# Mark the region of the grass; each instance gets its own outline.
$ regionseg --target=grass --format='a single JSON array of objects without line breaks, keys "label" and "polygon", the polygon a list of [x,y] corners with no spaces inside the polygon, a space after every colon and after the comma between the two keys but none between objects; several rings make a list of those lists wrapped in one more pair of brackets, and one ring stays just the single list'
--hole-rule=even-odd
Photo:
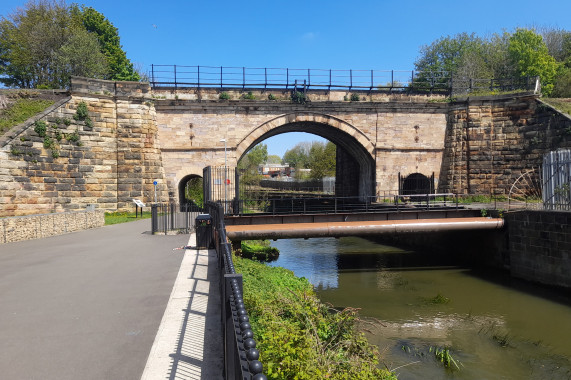
[{"label": "grass", "polygon": [[131,212],[121,212],[105,213],[105,225],[111,225],[128,222],[134,221],[142,219],[147,219],[151,218],[151,211],[142,212],[144,213],[141,217],[140,212],[138,217],[135,216],[135,213]]},{"label": "grass", "polygon": [[542,98],[543,102],[544,101],[558,110],[563,112],[569,115],[571,115],[571,99],[563,98]]},{"label": "grass", "polygon": [[49,107],[54,104],[54,101],[37,99],[18,99],[15,103],[0,111],[0,135],[2,135],[12,128]]}]

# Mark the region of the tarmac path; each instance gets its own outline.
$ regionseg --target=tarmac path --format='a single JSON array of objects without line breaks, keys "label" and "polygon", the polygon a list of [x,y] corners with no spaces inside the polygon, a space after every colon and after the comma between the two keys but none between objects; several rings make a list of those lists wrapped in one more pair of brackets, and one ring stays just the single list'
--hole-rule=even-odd
[{"label": "tarmac path", "polygon": [[140,379],[172,291],[185,251],[172,248],[188,245],[189,235],[151,236],[149,219],[40,239],[0,245],[0,378],[9,380],[32,379],[75,379]]}]

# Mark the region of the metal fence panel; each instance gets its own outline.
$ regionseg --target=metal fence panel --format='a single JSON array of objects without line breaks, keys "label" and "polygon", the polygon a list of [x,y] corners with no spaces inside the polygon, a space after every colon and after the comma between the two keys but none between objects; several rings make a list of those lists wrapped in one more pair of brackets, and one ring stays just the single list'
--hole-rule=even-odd
[{"label": "metal fence panel", "polygon": [[545,209],[554,210],[571,210],[571,150],[558,150],[544,155],[543,164],[543,201]]}]

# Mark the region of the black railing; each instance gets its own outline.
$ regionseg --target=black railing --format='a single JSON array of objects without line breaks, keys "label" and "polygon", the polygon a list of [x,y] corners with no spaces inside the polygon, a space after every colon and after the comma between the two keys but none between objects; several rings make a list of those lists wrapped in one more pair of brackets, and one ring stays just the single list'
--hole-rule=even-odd
[{"label": "black railing", "polygon": [[195,88],[246,89],[277,89],[297,91],[316,90],[334,90],[429,93],[456,94],[461,95],[481,91],[512,91],[516,90],[539,91],[538,79],[534,77],[518,78],[453,78],[446,72],[425,72],[397,70],[350,70],[271,68],[260,68],[208,66],[157,65],[152,64],[149,80],[152,87],[182,88],[187,87]]},{"label": "black railing", "polygon": [[157,65],[151,64],[150,83],[152,87],[242,88],[282,89],[291,90],[299,89],[350,90],[408,90],[419,89],[431,91],[449,91],[451,81],[443,76],[443,73],[432,73],[430,77],[426,75],[420,77],[418,72],[414,71],[384,70],[349,70],[315,69],[265,68],[248,68],[244,67],[204,66]]},{"label": "black railing", "polygon": [[275,197],[233,200],[228,208],[233,215],[241,215],[257,213],[262,214],[292,214],[366,212],[388,212],[413,210],[422,210],[450,208],[460,208],[458,196],[452,193],[434,194],[400,194],[396,193],[380,196],[358,197],[339,197],[328,195],[317,196]]},{"label": "black railing", "polygon": [[244,305],[242,275],[236,273],[233,263],[231,245],[227,240],[224,219],[224,208],[220,203],[207,202],[206,210],[212,218],[212,224],[215,232],[213,235],[215,248],[218,255],[219,268],[222,274],[220,284],[220,292],[222,300],[222,321],[224,332],[225,379],[256,380],[267,380],[263,372],[263,367],[259,360],[259,355],[247,312]]},{"label": "black railing", "polygon": [[197,206],[192,204],[160,203],[162,204],[152,204],[151,209],[151,220],[152,232],[153,234],[162,233],[166,234],[170,231],[178,231],[182,233],[190,233],[194,228],[196,216],[203,210]]}]

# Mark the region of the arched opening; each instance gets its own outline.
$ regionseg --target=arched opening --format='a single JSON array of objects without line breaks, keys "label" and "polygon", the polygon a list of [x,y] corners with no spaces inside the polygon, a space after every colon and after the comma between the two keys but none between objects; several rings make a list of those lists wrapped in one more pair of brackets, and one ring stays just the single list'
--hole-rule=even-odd
[{"label": "arched opening", "polygon": [[179,197],[179,202],[181,206],[186,205],[195,205],[201,207],[203,206],[203,184],[202,177],[197,175],[192,174],[184,177],[179,183],[178,189]]},{"label": "arched opening", "polygon": [[320,136],[336,145],[336,173],[335,196],[356,197],[365,202],[368,196],[374,196],[375,172],[375,162],[373,156],[374,149],[372,144],[360,131],[343,121],[326,115],[304,113],[285,115],[263,124],[243,139],[237,146],[237,155],[240,159],[251,149],[259,143],[271,137],[292,132],[304,132]]},{"label": "arched opening", "polygon": [[[434,175],[430,178],[420,173],[413,173],[404,178],[401,177],[399,181],[401,186],[399,193],[403,195],[425,194],[429,194],[434,193]],[[399,175],[400,178],[400,172]]]}]

